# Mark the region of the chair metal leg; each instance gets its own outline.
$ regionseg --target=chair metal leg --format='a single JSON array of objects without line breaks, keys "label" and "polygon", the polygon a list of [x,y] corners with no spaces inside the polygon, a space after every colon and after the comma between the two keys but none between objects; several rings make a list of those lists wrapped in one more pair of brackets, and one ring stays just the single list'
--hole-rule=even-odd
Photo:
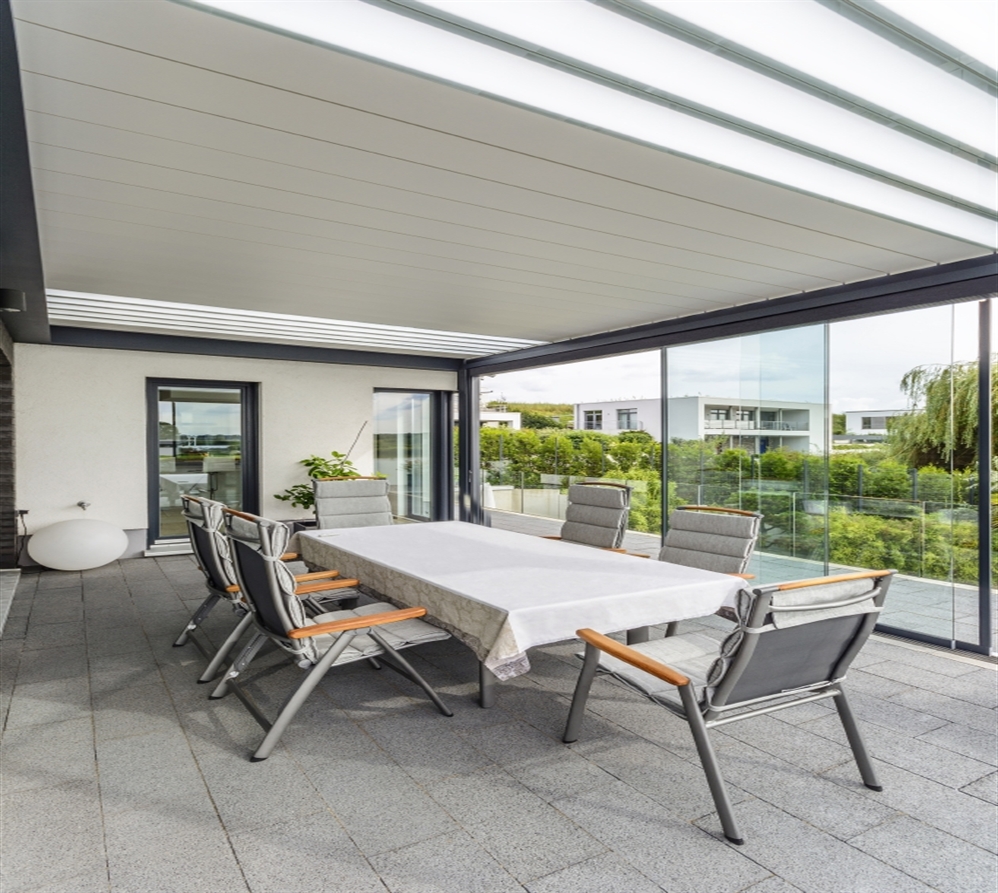
[{"label": "chair metal leg", "polygon": [[840,691],[833,699],[864,783],[870,789],[878,792],[884,790],[880,784],[854,716],[845,694],[840,685]]},{"label": "chair metal leg", "polygon": [[285,703],[251,760],[257,762],[267,759],[298,711],[329,669],[341,655],[355,635],[356,631],[346,631],[339,634],[336,640],[307,674],[301,683]]},{"label": "chair metal leg", "polygon": [[251,624],[253,619],[251,613],[246,613],[220,647],[198,680],[198,684],[205,684],[213,680],[230,652]]},{"label": "chair metal leg", "polygon": [[188,640],[189,634],[199,626],[210,612],[215,605],[220,599],[220,595],[212,591],[201,604],[195,612],[176,641],[173,643],[174,647],[182,647]]},{"label": "chair metal leg", "polygon": [[598,648],[587,643],[585,650],[585,655],[582,669],[578,678],[563,738],[565,744],[576,742],[585,712],[587,700],[598,668],[600,652]]},{"label": "chair metal leg", "polygon": [[720,820],[724,835],[731,843],[738,845],[744,844],[744,840],[738,828],[733,814],[732,807],[714,750],[710,741],[706,725],[697,703],[693,685],[687,684],[679,687],[684,709]]},{"label": "chair metal leg", "polygon": [[367,633],[385,649],[385,658],[390,662],[397,662],[406,675],[423,689],[427,696],[434,704],[442,715],[453,716],[453,712],[444,704],[435,691],[404,657],[378,634],[376,630],[372,629]]},{"label": "chair metal leg", "polygon": [[224,675],[218,685],[209,696],[210,699],[218,699],[224,697],[228,692],[230,681],[236,679],[252,660],[267,640],[266,635],[258,632],[252,638]]}]

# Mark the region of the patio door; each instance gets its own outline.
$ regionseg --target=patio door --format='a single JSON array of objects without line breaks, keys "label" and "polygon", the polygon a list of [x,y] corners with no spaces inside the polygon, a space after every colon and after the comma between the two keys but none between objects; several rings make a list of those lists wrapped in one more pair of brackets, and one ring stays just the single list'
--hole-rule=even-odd
[{"label": "patio door", "polygon": [[255,385],[247,383],[152,379],[147,382],[149,471],[149,542],[184,537],[188,534],[181,512],[181,495],[197,495],[222,502],[233,508],[257,512],[256,413]]}]

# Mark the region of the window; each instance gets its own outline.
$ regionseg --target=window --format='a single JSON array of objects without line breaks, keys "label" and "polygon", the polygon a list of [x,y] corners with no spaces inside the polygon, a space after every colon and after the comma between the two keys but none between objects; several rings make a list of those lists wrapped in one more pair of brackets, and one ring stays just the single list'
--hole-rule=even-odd
[{"label": "window", "polygon": [[722,421],[730,419],[730,410],[725,408],[710,408],[708,411],[708,418],[713,421]]},{"label": "window", "polygon": [[602,410],[586,410],[584,413],[584,426],[585,430],[602,430]]},{"label": "window", "polygon": [[617,426],[618,430],[635,430],[639,428],[636,409],[617,409]]},{"label": "window", "polygon": [[755,410],[747,409],[736,410],[736,418],[738,421],[749,422],[753,422],[755,419]]},{"label": "window", "polygon": [[873,421],[871,417],[861,417],[861,426],[863,430],[869,430],[874,427],[872,423]]}]

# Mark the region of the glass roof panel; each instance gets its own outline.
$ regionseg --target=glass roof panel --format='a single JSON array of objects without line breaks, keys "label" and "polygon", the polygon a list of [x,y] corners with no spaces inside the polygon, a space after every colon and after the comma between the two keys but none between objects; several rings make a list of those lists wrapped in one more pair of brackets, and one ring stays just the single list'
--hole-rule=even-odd
[{"label": "glass roof panel", "polygon": [[[998,112],[994,98],[976,87],[919,58],[812,0],[737,0],[643,0],[650,5],[802,72],[990,155],[998,157]],[[958,4],[933,2],[929,4],[947,10]],[[897,5],[905,9],[912,0],[904,0]],[[992,27],[990,40],[995,41],[995,31]]]},{"label": "glass roof panel", "polygon": [[715,164],[990,247],[998,246],[994,221],[871,178],[574,75],[359,0],[314,3],[309,0],[195,0],[202,5],[438,79]]},{"label": "glass roof panel", "polygon": [[881,5],[993,69],[998,69],[998,4],[993,0],[915,0],[878,0]]},{"label": "glass roof panel", "polygon": [[994,173],[974,163],[654,29],[583,0],[562,0],[556,3],[525,3],[506,0],[421,0],[423,4],[668,93],[815,147],[978,205],[998,210],[998,179]]}]

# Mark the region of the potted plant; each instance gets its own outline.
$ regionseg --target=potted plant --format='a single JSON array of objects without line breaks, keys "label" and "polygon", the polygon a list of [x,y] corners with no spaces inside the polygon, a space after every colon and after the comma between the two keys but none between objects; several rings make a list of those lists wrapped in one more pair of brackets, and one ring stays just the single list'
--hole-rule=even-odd
[{"label": "potted plant", "polygon": [[[347,455],[333,450],[330,459],[314,455],[300,461],[308,470],[309,480],[324,478],[345,478],[358,477],[359,473]],[[314,505],[314,491],[311,483],[294,485],[279,494],[274,494],[274,498],[304,509],[311,509]]]}]

